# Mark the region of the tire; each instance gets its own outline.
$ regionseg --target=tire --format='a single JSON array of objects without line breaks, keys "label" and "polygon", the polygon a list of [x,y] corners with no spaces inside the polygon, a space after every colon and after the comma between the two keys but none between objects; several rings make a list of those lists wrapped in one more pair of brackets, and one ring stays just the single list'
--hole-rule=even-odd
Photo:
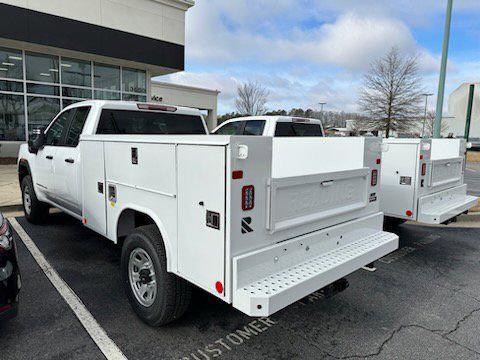
[{"label": "tire", "polygon": [[28,221],[34,224],[41,224],[45,222],[48,216],[49,212],[49,206],[46,204],[38,200],[35,192],[31,176],[27,174],[23,179],[21,184],[22,196],[22,204],[25,216]]},{"label": "tire", "polygon": [[[165,250],[161,234],[156,225],[148,225],[137,228],[126,238],[122,248],[121,263],[122,280],[130,303],[136,314],[147,324],[154,327],[165,325],[181,317],[188,308],[191,297],[191,287],[188,282],[167,271],[167,262]],[[151,269],[138,271],[139,267],[134,266],[135,260],[149,258],[153,265],[155,285],[152,285]],[[139,284],[149,287],[149,295],[155,290],[155,296],[141,296],[134,288],[138,288]],[[143,275],[140,279],[132,280],[132,277],[139,273]]]}]

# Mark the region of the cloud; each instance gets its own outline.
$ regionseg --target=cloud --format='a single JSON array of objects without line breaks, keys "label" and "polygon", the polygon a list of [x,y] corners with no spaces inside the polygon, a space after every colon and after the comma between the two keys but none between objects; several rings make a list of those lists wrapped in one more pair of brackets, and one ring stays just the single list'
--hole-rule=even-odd
[{"label": "cloud", "polygon": [[[389,1],[367,0],[207,0],[198,2],[187,14],[186,72],[171,75],[163,80],[220,90],[219,113],[234,110],[234,100],[237,83],[255,79],[270,90],[269,108],[313,107],[320,101],[327,101],[329,109],[354,111],[362,75],[372,60],[382,55],[395,45],[405,52],[418,55],[419,63],[428,90],[433,92],[437,89],[440,54],[432,52],[432,48],[439,52],[441,43],[441,32],[434,29],[442,29],[445,3],[437,0],[403,0]],[[471,33],[478,30],[474,14],[480,12],[480,0],[455,0],[454,23]],[[461,57],[451,57],[447,79],[447,89],[454,89],[460,81],[468,81],[470,75],[468,71],[478,70],[479,62],[471,62],[465,67],[469,60]],[[465,29],[467,16],[470,20],[470,26]]]}]

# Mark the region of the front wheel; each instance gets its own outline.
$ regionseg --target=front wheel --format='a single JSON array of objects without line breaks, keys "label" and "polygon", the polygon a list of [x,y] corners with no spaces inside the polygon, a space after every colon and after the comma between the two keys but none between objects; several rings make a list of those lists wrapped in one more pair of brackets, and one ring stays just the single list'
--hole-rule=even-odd
[{"label": "front wheel", "polygon": [[150,326],[161,326],[180,318],[187,309],[191,298],[191,287],[186,281],[167,271],[167,262],[165,250],[161,235],[156,225],[146,225],[138,228],[126,238],[122,250],[121,263],[122,279],[132,308],[141,319]]},{"label": "front wheel", "polygon": [[48,205],[38,200],[35,192],[31,176],[29,174],[23,178],[21,186],[22,194],[22,203],[25,216],[28,221],[35,224],[39,224],[43,223],[46,219],[49,213],[49,209]]}]

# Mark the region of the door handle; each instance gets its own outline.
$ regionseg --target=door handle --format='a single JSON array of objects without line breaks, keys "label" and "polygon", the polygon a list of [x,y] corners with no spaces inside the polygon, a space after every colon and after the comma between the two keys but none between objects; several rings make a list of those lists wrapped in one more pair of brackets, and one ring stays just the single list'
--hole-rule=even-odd
[{"label": "door handle", "polygon": [[53,160],[53,156],[49,155],[45,157],[47,158],[45,159],[52,160]]},{"label": "door handle", "polygon": [[73,164],[74,163],[74,159],[69,158],[64,160],[66,161],[65,162]]}]

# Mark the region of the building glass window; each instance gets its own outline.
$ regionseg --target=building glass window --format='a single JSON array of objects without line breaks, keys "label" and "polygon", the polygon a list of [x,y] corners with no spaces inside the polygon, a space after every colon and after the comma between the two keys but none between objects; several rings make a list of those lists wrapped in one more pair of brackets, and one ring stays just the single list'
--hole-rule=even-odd
[{"label": "building glass window", "polygon": [[35,53],[26,52],[26,80],[31,81],[50,83],[59,83],[59,59],[57,56],[47,55]]},{"label": "building glass window", "polygon": [[94,88],[99,89],[109,90],[120,91],[120,67],[116,66],[112,66],[104,64],[95,63],[94,68]]},{"label": "building glass window", "polygon": [[147,96],[143,95],[130,94],[124,93],[122,97],[123,100],[126,101],[145,102],[147,101]]},{"label": "building glass window", "polygon": [[144,71],[131,69],[123,68],[122,73],[122,83],[124,92],[135,93],[147,93],[146,84],[146,72]]},{"label": "building glass window", "polygon": [[94,98],[100,100],[120,100],[120,93],[118,92],[103,91],[95,90]]},{"label": "building glass window", "polygon": [[23,79],[23,56],[21,51],[17,50],[0,47],[0,78],[17,79]]},{"label": "building glass window", "polygon": [[23,83],[21,82],[17,82],[4,80],[0,80],[0,91],[11,92],[18,92],[23,93]]},{"label": "building glass window", "polygon": [[25,141],[25,123],[24,100],[23,95],[0,94],[0,140],[15,141]]},{"label": "building glass window", "polygon": [[77,86],[86,87],[91,87],[91,63],[88,61],[78,60],[66,58],[62,58],[61,63],[62,80],[62,84]]},{"label": "building glass window", "polygon": [[139,70],[90,61],[0,47],[0,141],[25,141],[34,130],[48,125],[60,110],[71,104],[92,98],[104,100],[120,100],[142,102],[147,102],[148,71]]},{"label": "building glass window", "polygon": [[60,110],[60,100],[56,98],[33,97],[29,96],[27,102],[28,126],[30,136],[36,129],[45,128],[54,118]]},{"label": "building glass window", "polygon": [[67,87],[63,87],[62,90],[62,96],[65,97],[80,98],[87,99],[91,99],[92,97],[92,91],[91,89],[71,88]]},{"label": "building glass window", "polygon": [[48,95],[53,96],[59,96],[59,87],[57,86],[46,85],[40,84],[35,84],[27,83],[27,93],[32,94]]}]

